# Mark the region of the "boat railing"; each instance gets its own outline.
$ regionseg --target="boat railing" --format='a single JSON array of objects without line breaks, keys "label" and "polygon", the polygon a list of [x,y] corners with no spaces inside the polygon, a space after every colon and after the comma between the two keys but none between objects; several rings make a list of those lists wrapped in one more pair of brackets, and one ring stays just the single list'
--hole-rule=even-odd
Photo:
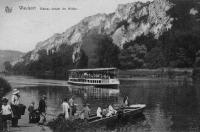
[{"label": "boat railing", "polygon": [[109,84],[110,83],[110,79],[91,79],[87,78],[89,79],[81,78],[69,78],[69,81],[77,82],[81,82],[85,83],[83,82],[88,83],[100,83]]}]

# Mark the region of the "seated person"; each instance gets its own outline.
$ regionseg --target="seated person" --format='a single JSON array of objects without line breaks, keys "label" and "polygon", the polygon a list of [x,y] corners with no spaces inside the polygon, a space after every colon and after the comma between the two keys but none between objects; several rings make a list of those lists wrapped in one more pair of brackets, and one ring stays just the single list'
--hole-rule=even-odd
[{"label": "seated person", "polygon": [[97,116],[98,117],[102,118],[102,111],[100,107],[99,106],[96,112]]},{"label": "seated person", "polygon": [[29,123],[33,122],[32,121],[32,116],[35,109],[34,107],[35,103],[36,102],[32,102],[29,106],[28,108],[29,114]]},{"label": "seated person", "polygon": [[107,109],[103,109],[102,114],[103,117],[107,117],[106,116],[108,112],[108,110]]},{"label": "seated person", "polygon": [[125,107],[129,106],[129,102],[128,97],[129,96],[124,97],[123,102],[123,106]]},{"label": "seated person", "polygon": [[111,106],[113,105],[109,105],[108,110],[108,114],[107,112],[106,116],[110,116],[117,113],[117,111]]},{"label": "seated person", "polygon": [[91,111],[89,107],[89,104],[85,104],[83,109],[81,113],[81,119],[89,119],[90,111]]}]

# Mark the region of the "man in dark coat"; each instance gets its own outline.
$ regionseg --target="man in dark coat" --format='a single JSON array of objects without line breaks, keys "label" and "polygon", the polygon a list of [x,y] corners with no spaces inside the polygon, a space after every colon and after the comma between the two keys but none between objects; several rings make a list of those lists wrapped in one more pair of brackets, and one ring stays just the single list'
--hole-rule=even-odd
[{"label": "man in dark coat", "polygon": [[40,114],[41,118],[41,119],[40,123],[43,124],[46,120],[46,107],[47,109],[46,101],[46,97],[44,94],[42,98],[39,102],[39,105],[38,110]]}]

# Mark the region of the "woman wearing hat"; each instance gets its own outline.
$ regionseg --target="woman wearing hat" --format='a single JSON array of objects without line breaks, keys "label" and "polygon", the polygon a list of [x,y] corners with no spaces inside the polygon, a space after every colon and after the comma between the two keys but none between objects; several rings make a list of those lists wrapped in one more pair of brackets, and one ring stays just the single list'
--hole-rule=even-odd
[{"label": "woman wearing hat", "polygon": [[20,99],[19,90],[15,89],[14,88],[11,100],[11,106],[13,113],[12,121],[12,125],[13,127],[17,127],[18,125],[18,119],[20,119],[20,115],[21,117],[19,110],[19,106],[18,108],[20,101],[19,102]]}]

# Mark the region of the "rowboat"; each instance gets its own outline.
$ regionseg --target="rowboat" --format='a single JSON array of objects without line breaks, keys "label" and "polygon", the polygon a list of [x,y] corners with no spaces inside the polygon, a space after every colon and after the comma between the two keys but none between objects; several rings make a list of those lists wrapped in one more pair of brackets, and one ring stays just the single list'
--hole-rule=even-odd
[{"label": "rowboat", "polygon": [[98,124],[105,123],[110,121],[119,119],[123,119],[127,117],[138,117],[136,116],[142,115],[143,112],[146,106],[145,104],[136,104],[134,105],[130,105],[130,106],[117,109],[117,114],[111,115],[113,116],[105,117],[101,117],[103,118],[98,117],[95,115],[90,116],[89,120],[88,118],[88,123],[91,124]]}]

